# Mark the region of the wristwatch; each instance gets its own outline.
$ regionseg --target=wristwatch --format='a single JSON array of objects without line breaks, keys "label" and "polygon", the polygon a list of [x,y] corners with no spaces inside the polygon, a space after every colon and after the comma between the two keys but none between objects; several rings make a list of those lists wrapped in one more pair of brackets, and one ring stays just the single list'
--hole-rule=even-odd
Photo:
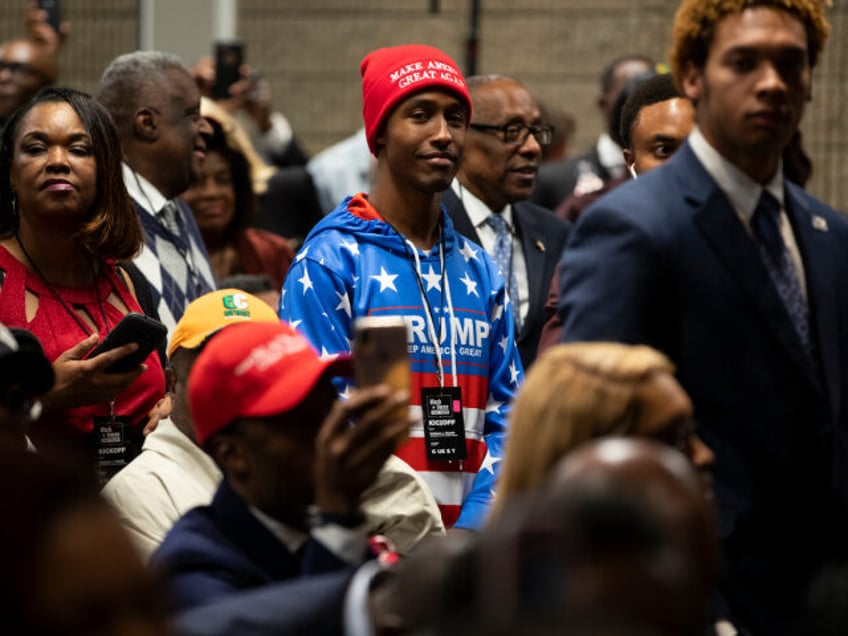
[{"label": "wristwatch", "polygon": [[357,528],[366,522],[364,514],[359,511],[352,513],[338,513],[322,511],[317,506],[313,505],[307,509],[306,520],[306,524],[309,528],[313,528],[331,524],[350,529]]}]

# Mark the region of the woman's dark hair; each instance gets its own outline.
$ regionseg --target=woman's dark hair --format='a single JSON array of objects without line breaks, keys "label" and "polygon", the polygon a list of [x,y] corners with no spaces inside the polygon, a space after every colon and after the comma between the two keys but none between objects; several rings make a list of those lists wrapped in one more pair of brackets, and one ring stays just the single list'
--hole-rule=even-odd
[{"label": "woman's dark hair", "polygon": [[221,125],[215,119],[207,118],[213,130],[213,136],[207,140],[206,153],[216,152],[221,155],[230,167],[235,198],[235,212],[232,220],[224,231],[224,236],[229,239],[233,238],[249,226],[255,212],[256,200],[253,189],[249,164],[245,155],[228,144],[226,136]]},{"label": "woman's dark hair", "polygon": [[42,104],[61,102],[66,103],[73,108],[91,139],[96,166],[96,196],[88,220],[80,230],[79,238],[93,255],[102,259],[124,260],[132,258],[142,247],[143,235],[136,211],[124,185],[122,176],[120,143],[114,123],[107,110],[90,95],[70,88],[50,87],[40,90],[31,101],[13,114],[0,134],[0,237],[11,237],[17,232],[19,220],[13,203],[14,195],[11,185],[11,168],[21,122],[32,109]]}]

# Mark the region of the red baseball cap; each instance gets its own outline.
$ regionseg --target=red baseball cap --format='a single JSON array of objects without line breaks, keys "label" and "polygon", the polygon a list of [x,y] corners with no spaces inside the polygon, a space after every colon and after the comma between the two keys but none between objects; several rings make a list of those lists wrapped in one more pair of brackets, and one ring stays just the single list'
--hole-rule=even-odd
[{"label": "red baseball cap", "polygon": [[225,327],[211,339],[197,359],[189,375],[188,395],[197,442],[202,445],[211,436],[240,417],[267,417],[287,412],[302,402],[326,372],[333,371],[335,375],[348,375],[350,355],[340,355],[322,359],[306,338],[285,322],[273,323],[245,322]]}]

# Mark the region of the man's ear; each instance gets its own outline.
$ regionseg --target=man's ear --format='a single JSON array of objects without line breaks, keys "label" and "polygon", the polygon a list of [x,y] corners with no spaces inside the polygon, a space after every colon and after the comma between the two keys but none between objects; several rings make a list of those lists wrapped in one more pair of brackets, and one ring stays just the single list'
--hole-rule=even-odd
[{"label": "man's ear", "polygon": [[632,151],[628,148],[624,148],[622,151],[623,157],[628,170],[635,164],[635,157]]},{"label": "man's ear", "polygon": [[168,364],[165,369],[166,392],[174,395],[177,381],[177,375],[175,370],[172,365]]},{"label": "man's ear", "polygon": [[220,468],[224,474],[237,480],[249,471],[249,464],[248,457],[244,450],[242,440],[236,435],[232,435],[226,432],[216,433],[207,443],[206,450]]},{"label": "man's ear", "polygon": [[149,142],[157,141],[158,137],[158,114],[154,110],[147,107],[141,107],[135,111],[133,118],[133,129],[136,137]]},{"label": "man's ear", "polygon": [[685,96],[696,104],[701,97],[703,92],[703,77],[704,69],[698,67],[692,61],[688,61],[684,66],[681,78],[681,87]]}]

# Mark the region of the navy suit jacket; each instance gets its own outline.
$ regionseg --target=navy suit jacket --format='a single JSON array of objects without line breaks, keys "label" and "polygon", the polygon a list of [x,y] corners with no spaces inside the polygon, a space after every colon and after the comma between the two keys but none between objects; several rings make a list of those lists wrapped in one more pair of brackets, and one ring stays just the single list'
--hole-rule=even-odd
[{"label": "navy suit jacket", "polygon": [[[512,204],[514,222],[522,247],[527,269],[529,292],[529,309],[520,332],[516,334],[516,341],[524,368],[528,368],[535,358],[541,333],[545,322],[544,307],[552,277],[571,229],[570,223],[555,216],[552,211],[529,202],[524,201]],[[458,232],[478,244],[481,240],[462,203],[450,187],[442,195],[442,201]]]},{"label": "navy suit jacket", "polygon": [[244,502],[223,480],[210,505],[193,509],[177,521],[151,559],[151,564],[163,578],[170,607],[178,611],[211,603],[236,592],[310,575],[344,570],[350,566],[329,551],[319,542],[310,538],[302,549],[302,556],[295,556],[252,514]]},{"label": "navy suit jacket", "polygon": [[175,636],[298,636],[340,636],[344,634],[343,608],[353,573],[353,569],[349,569],[274,584],[236,594],[213,604],[191,609],[176,616],[172,624],[172,630]]},{"label": "navy suit jacket", "polygon": [[605,340],[648,344],[666,353],[676,365],[679,380],[693,400],[699,433],[716,454],[715,489],[726,553],[727,584],[724,591],[732,608],[755,633],[782,634],[780,619],[800,611],[801,589],[835,546],[831,533],[844,518],[846,481],[845,447],[848,399],[848,322],[848,225],[836,212],[788,182],[785,204],[804,263],[812,333],[817,347],[816,361],[811,364],[761,260],[757,246],[720,189],[686,143],[666,165],[616,189],[589,208],[579,220],[560,264],[560,314],[563,321],[562,341]]}]

